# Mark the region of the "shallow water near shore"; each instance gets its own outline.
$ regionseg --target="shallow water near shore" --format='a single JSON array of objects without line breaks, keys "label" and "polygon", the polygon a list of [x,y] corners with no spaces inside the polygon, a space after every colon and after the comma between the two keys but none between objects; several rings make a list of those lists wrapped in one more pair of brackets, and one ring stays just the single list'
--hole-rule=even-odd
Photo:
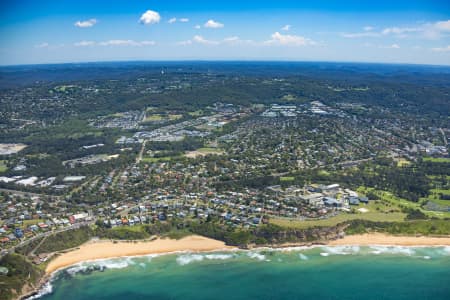
[{"label": "shallow water near shore", "polygon": [[58,272],[45,292],[50,294],[40,295],[41,299],[62,299],[66,300],[95,299],[227,299],[397,299],[450,299],[450,247],[431,247],[372,246],[368,247],[348,246],[323,246],[311,248],[268,249],[203,253],[182,253],[166,255],[154,255],[113,259],[81,263]]}]

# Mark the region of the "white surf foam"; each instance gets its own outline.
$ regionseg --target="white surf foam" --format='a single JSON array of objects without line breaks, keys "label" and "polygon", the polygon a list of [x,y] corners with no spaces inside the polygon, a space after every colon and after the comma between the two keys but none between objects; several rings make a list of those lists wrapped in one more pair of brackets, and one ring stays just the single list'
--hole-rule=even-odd
[{"label": "white surf foam", "polygon": [[266,259],[266,256],[263,254],[261,254],[257,252],[248,252],[247,255],[248,257],[262,261]]},{"label": "white surf foam", "polygon": [[326,247],[320,247],[327,253],[335,255],[349,255],[359,253],[361,249],[360,248],[359,246],[336,246],[328,247],[324,246]]},{"label": "white surf foam", "polygon": [[205,255],[205,258],[211,260],[225,260],[230,259],[234,257],[232,254],[209,254]]},{"label": "white surf foam", "polygon": [[179,265],[185,265],[189,264],[193,262],[203,261],[204,257],[203,255],[195,254],[187,254],[189,255],[184,255],[178,256],[176,260]]},{"label": "white surf foam", "polygon": [[414,255],[416,253],[415,249],[411,247],[397,246],[371,246],[369,247],[372,251],[370,252],[373,254],[398,254],[410,256]]},{"label": "white surf foam", "polygon": [[301,260],[308,260],[309,258],[305,255],[301,253],[299,253],[299,256]]},{"label": "white surf foam", "polygon": [[45,295],[51,294],[53,291],[53,287],[50,279],[50,281],[45,284],[39,291],[38,293],[32,296],[27,298],[26,300],[29,300],[38,299]]}]

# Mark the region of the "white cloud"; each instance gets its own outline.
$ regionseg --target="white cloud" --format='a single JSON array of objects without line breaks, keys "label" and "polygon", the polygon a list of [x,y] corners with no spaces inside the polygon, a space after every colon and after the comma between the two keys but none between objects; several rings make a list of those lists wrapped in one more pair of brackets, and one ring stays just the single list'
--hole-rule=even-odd
[{"label": "white cloud", "polygon": [[195,25],[194,28],[196,29],[200,29],[202,27],[199,25]]},{"label": "white cloud", "polygon": [[152,46],[156,44],[154,41],[144,41],[124,40],[108,40],[110,41],[99,42],[98,45],[103,46]]},{"label": "white cloud", "polygon": [[446,20],[448,21],[440,21],[435,23],[434,25],[436,28],[437,29],[441,31],[446,31],[450,32],[450,20]]},{"label": "white cloud", "polygon": [[218,45],[219,43],[218,41],[210,40],[208,40],[199,35],[195,35],[193,38],[193,41],[197,43],[208,45]]},{"label": "white cloud", "polygon": [[391,44],[393,45],[385,46],[379,46],[379,48],[384,49],[400,49],[400,46],[397,44]]},{"label": "white cloud", "polygon": [[170,24],[177,23],[175,22],[185,23],[189,22],[189,18],[178,18],[178,19],[175,17],[174,17],[168,20],[169,25]]},{"label": "white cloud", "polygon": [[48,48],[49,46],[50,45],[46,42],[45,42],[38,44],[33,47],[37,48]]},{"label": "white cloud", "polygon": [[435,52],[450,52],[450,45],[446,46],[448,47],[440,47],[432,48],[431,50]]},{"label": "white cloud", "polygon": [[282,27],[281,30],[285,31],[289,31],[291,27],[291,25],[286,25]]},{"label": "white cloud", "polygon": [[94,26],[98,21],[95,19],[91,19],[83,21],[78,21],[74,23],[74,26],[81,28],[86,28]]},{"label": "white cloud", "polygon": [[246,44],[250,44],[254,42],[250,40],[243,40],[241,39],[237,36],[233,36],[227,37],[221,40],[210,40],[206,39],[202,36],[198,35],[196,35],[191,39],[193,40],[182,41],[177,43],[177,45],[181,45],[184,46],[193,44],[194,42],[197,43],[207,45],[221,45],[225,44],[229,45]]},{"label": "white cloud", "polygon": [[185,46],[190,45],[192,44],[192,40],[188,40],[184,41],[181,41],[176,43],[176,45]]},{"label": "white cloud", "polygon": [[271,35],[271,39],[265,42],[264,43],[264,44],[269,45],[277,45],[296,46],[301,46],[316,45],[317,43],[311,39],[300,36],[292,35],[285,35],[278,33],[280,32],[275,32],[275,33]]},{"label": "white cloud", "polygon": [[143,24],[148,25],[155,24],[160,22],[161,18],[158,12],[150,10],[147,10],[140,18],[139,22]]},{"label": "white cloud", "polygon": [[211,19],[207,21],[204,25],[205,28],[214,28],[212,29],[223,28],[224,26],[225,25],[221,23],[213,20]]},{"label": "white cloud", "polygon": [[367,32],[351,33],[341,33],[341,36],[345,38],[356,38],[373,37],[378,37],[382,35],[380,34],[375,32],[371,32],[365,31]]},{"label": "white cloud", "polygon": [[74,46],[79,47],[91,46],[95,45],[95,42],[93,41],[82,41],[74,43]]},{"label": "white cloud", "polygon": [[225,42],[235,42],[240,40],[238,36],[230,36],[232,37],[228,37],[223,40]]},{"label": "white cloud", "polygon": [[408,33],[412,33],[420,31],[420,29],[416,27],[388,27],[390,28],[385,28],[381,33],[384,35],[394,34],[397,35],[403,35]]},{"label": "white cloud", "polygon": [[362,30],[367,31],[371,31],[375,28],[371,26],[366,26],[362,28],[364,29]]}]

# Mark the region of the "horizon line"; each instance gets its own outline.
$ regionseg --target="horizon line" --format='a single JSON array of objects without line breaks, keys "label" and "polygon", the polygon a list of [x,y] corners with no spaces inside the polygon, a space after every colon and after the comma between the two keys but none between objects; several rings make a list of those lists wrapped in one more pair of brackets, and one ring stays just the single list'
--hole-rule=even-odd
[{"label": "horizon line", "polygon": [[34,66],[57,65],[90,64],[113,63],[137,63],[141,62],[146,63],[164,63],[189,62],[193,63],[208,62],[225,63],[225,62],[272,63],[332,63],[336,64],[340,63],[345,64],[360,64],[401,66],[399,65],[408,66],[422,66],[446,68],[450,68],[450,64],[430,64],[406,62],[392,62],[370,61],[346,61],[318,60],[285,59],[249,59],[242,58],[238,59],[159,59],[153,60],[141,59],[119,60],[108,60],[86,61],[49,62],[37,63],[9,64],[0,64],[0,68]]}]

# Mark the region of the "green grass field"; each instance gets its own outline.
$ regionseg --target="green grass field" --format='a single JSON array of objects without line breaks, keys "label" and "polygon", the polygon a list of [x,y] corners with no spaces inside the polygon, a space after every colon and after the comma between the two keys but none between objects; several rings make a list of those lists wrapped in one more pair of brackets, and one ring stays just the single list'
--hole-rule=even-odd
[{"label": "green grass field", "polygon": [[203,153],[209,153],[207,154],[212,153],[210,154],[216,153],[220,153],[223,151],[221,150],[216,148],[204,147],[205,148],[200,148],[195,151],[197,151]]},{"label": "green grass field", "polygon": [[394,222],[403,221],[406,215],[406,214],[398,212],[388,213],[381,212],[375,211],[370,211],[365,213],[358,213],[354,214],[348,213],[341,213],[337,216],[326,219],[316,220],[311,220],[303,221],[295,219],[274,218],[270,219],[270,222],[276,225],[293,228],[303,229],[317,226],[321,226],[325,227],[332,226],[336,225],[345,221],[356,220],[358,219],[371,221],[390,222]]},{"label": "green grass field", "polygon": [[291,177],[285,176],[287,177],[280,177],[280,181],[283,182],[287,182],[294,181],[295,179],[295,177]]},{"label": "green grass field", "polygon": [[369,190],[373,192],[382,200],[395,206],[408,208],[420,210],[429,217],[446,218],[450,218],[450,212],[444,212],[432,211],[426,210],[421,207],[421,202],[411,202],[396,196],[389,192],[377,190],[370,188],[361,187],[356,190],[360,193],[366,194]]},{"label": "green grass field", "polygon": [[159,158],[153,157],[143,157],[142,160],[142,162],[147,163],[164,162],[165,162],[169,161],[173,159],[173,157],[157,157]]},{"label": "green grass field", "polygon": [[428,157],[424,157],[423,160],[424,161],[428,162],[441,163],[450,163],[450,158],[440,158]]},{"label": "green grass field", "polygon": [[7,171],[8,169],[6,165],[6,161],[4,160],[0,160],[0,173]]},{"label": "green grass field", "polygon": [[203,110],[198,110],[196,111],[188,112],[189,115],[195,117],[197,117],[203,115],[204,111],[203,113]]},{"label": "green grass field", "polygon": [[426,198],[421,198],[422,201],[430,201],[440,205],[446,206],[450,206],[450,200],[444,200],[440,199],[440,194],[446,195],[450,195],[450,189],[431,189],[430,191],[430,195]]},{"label": "green grass field", "polygon": [[155,122],[163,120],[163,117],[161,115],[157,114],[153,114],[153,115],[146,116],[144,120],[144,122]]}]

